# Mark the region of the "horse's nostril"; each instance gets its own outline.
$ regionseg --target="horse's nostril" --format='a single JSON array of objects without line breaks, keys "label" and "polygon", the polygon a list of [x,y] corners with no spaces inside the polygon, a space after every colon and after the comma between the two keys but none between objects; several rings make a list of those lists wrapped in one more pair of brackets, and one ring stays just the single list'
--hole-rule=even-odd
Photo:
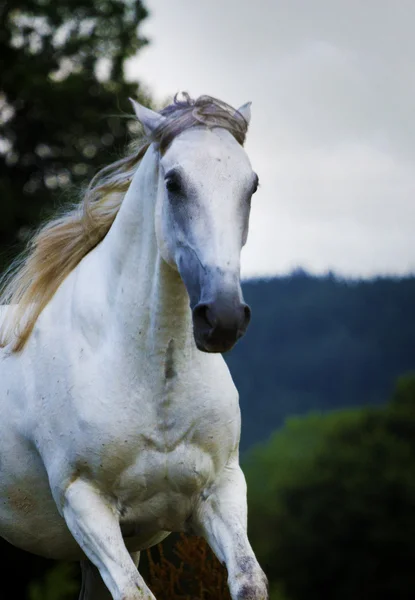
[{"label": "horse's nostril", "polygon": [[193,311],[193,315],[194,323],[198,326],[205,329],[207,325],[210,328],[214,328],[215,324],[215,320],[212,312],[210,309],[208,304],[198,304]]},{"label": "horse's nostril", "polygon": [[248,305],[244,305],[244,309],[243,307],[244,312],[245,326],[248,326],[249,323],[251,318],[251,310],[249,306]]}]

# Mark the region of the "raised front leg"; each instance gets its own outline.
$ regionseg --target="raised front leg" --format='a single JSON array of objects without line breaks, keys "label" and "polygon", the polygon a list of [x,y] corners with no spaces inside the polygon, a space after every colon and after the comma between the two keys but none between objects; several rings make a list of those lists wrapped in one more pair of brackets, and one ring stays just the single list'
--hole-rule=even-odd
[{"label": "raised front leg", "polygon": [[[112,597],[107,587],[104,583],[98,569],[93,565],[89,559],[85,559],[81,561],[82,581],[82,586],[79,598],[79,600],[111,600]],[[131,555],[135,565],[138,567],[140,553],[136,552]]]},{"label": "raised front leg", "polygon": [[[132,556],[127,551],[122,536],[115,506],[88,482],[78,479],[68,487],[65,494],[62,509],[63,515],[72,534],[88,558],[97,568],[105,584],[114,600],[156,600],[138,572]],[[90,573],[90,585],[96,586],[98,594],[100,584],[99,580],[94,581],[94,575]]]},{"label": "raised front leg", "polygon": [[194,532],[204,537],[220,561],[227,566],[228,574],[228,583],[231,595],[233,600],[268,600],[268,589],[267,578],[258,563],[247,537],[247,519],[246,484],[244,476],[236,460],[232,465],[226,468],[221,480],[212,492],[206,498],[201,501],[193,522]]}]

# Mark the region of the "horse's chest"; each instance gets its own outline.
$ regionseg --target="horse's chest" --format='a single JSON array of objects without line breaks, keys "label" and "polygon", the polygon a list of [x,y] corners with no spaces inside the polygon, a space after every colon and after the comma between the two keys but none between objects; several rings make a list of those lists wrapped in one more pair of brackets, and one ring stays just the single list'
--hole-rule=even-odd
[{"label": "horse's chest", "polygon": [[[217,481],[236,446],[239,438],[239,410],[233,384],[218,386],[217,378],[211,377],[201,385],[192,378],[173,375],[167,369],[169,377],[164,380],[146,385],[144,381],[139,390],[131,386],[109,395],[119,398],[116,414],[109,419],[105,410],[93,412],[90,405],[83,406],[82,439],[81,447],[94,477],[104,489],[117,498],[123,520],[141,530],[149,528],[156,530],[180,530],[201,496]],[[107,393],[103,388],[102,397]]]},{"label": "horse's chest", "polygon": [[122,514],[122,521],[125,527],[129,525],[136,530],[181,530],[201,495],[207,492],[216,478],[221,466],[210,453],[194,445],[183,442],[170,451],[162,452],[154,446],[143,449],[134,464],[124,471],[119,479],[117,492]]}]

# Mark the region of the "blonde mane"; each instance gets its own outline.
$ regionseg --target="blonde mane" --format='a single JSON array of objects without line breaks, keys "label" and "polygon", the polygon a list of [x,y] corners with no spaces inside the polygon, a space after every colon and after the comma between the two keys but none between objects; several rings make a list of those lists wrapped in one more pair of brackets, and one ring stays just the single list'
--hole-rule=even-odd
[{"label": "blonde mane", "polygon": [[68,275],[93,248],[105,237],[112,225],[138,165],[151,143],[156,143],[162,155],[176,136],[187,129],[197,126],[226,128],[242,146],[244,142],[247,130],[247,123],[243,116],[227,104],[209,96],[202,96],[193,101],[186,92],[180,101],[175,95],[173,103],[159,112],[167,118],[151,138],[143,136],[134,142],[128,155],[99,171],[91,181],[81,201],[47,223],[30,240],[27,250],[6,272],[1,283],[0,305],[13,305],[13,309],[8,308],[0,326],[0,348],[10,344],[12,351],[20,351],[27,341],[41,312],[51,299],[60,285]]}]

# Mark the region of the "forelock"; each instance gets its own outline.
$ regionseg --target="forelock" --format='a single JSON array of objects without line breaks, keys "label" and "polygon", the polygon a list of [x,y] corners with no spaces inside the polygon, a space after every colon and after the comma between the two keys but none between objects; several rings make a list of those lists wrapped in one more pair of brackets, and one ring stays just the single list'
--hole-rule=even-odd
[{"label": "forelock", "polygon": [[158,144],[161,154],[165,152],[176,136],[191,128],[203,126],[210,129],[218,127],[227,130],[242,147],[244,143],[248,127],[248,123],[241,113],[226,103],[210,96],[204,95],[194,100],[185,92],[174,96],[174,101],[159,112],[167,119],[152,133],[152,140]]}]

